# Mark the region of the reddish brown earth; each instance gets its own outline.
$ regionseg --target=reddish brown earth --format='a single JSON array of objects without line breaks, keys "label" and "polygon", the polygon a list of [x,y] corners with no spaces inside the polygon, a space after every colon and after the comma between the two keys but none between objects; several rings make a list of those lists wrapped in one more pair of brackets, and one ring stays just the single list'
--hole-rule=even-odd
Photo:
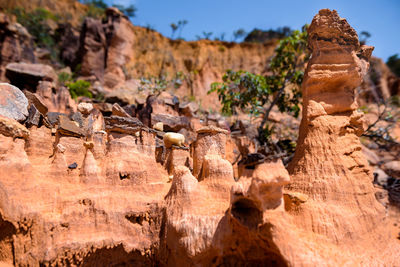
[{"label": "reddish brown earth", "polygon": [[[355,91],[368,71],[372,47],[360,46],[355,30],[334,11],[323,9],[315,16],[309,28],[309,45],[313,55],[308,65],[303,85],[304,107],[295,157],[286,171],[281,159],[260,159],[252,164],[233,164],[238,155],[246,155],[255,151],[250,128],[242,125],[242,136],[223,129],[226,122],[216,116],[202,121],[196,116],[196,106],[180,106],[172,95],[164,93],[158,97],[149,97],[141,103],[142,109],[106,103],[85,103],[85,99],[78,105],[69,97],[68,90],[43,77],[36,81],[37,87],[23,93],[7,84],[0,86],[0,111],[6,110],[0,118],[0,264],[7,266],[304,266],[396,266],[400,260],[400,242],[395,234],[399,227],[388,219],[397,215],[395,208],[386,209],[377,199],[372,173],[359,139],[365,127],[362,114],[358,112]],[[109,91],[118,91],[119,81],[125,86],[123,68],[131,66],[140,75],[165,70],[178,71],[191,59],[187,71],[200,68],[196,96],[205,96],[207,82],[219,78],[223,67],[232,66],[262,73],[273,49],[272,44],[230,44],[229,49],[220,52],[219,47],[229,44],[209,41],[194,42],[172,41],[155,33],[144,34],[135,32],[132,38],[121,38],[134,29],[118,11],[110,10],[104,25],[94,21],[86,21],[87,29],[105,31],[110,24],[116,26],[108,52],[107,67],[95,69],[93,64],[105,56],[92,46],[83,47],[83,68],[103,82]],[[145,42],[156,44],[141,58],[129,47]],[[171,62],[163,67],[155,63],[165,62],[159,47],[169,50]],[[161,130],[181,133],[177,141]],[[90,44],[91,30],[84,34]],[[29,75],[39,77],[33,70]],[[17,92],[11,96],[3,92]],[[395,172],[396,162],[390,169]],[[153,38],[151,42],[142,38]]]},{"label": "reddish brown earth", "polygon": [[35,8],[40,7],[47,9],[52,11],[60,16],[62,20],[71,22],[72,24],[76,26],[80,24],[83,16],[84,16],[87,9],[87,7],[79,2],[74,0],[63,0],[59,1],[47,0],[31,0],[27,1],[21,0],[0,0],[0,6],[5,9],[11,9],[16,7],[20,7],[29,12],[35,10]]},{"label": "reddish brown earth", "polygon": [[207,40],[193,41],[172,40],[163,36],[157,32],[141,27],[133,26],[128,19],[121,14],[118,10],[110,8],[107,12],[107,21],[102,21],[89,18],[85,20],[81,35],[83,42],[80,50],[82,61],[82,75],[100,80],[108,90],[130,90],[137,94],[137,86],[132,85],[132,78],[143,77],[157,77],[164,75],[171,79],[179,72],[184,73],[183,86],[175,92],[179,96],[193,96],[204,107],[208,108],[218,106],[218,101],[215,95],[207,95],[211,83],[220,80],[227,69],[244,69],[257,73],[263,73],[267,71],[268,60],[272,55],[277,42],[276,40],[265,43],[241,43],[214,41]]},{"label": "reddish brown earth", "polygon": [[[309,249],[312,260],[300,253],[292,254],[293,259],[306,259],[317,265],[324,264],[379,265],[383,263],[390,266],[395,265],[399,258],[398,250],[399,242],[390,238],[387,230],[388,224],[384,208],[375,200],[374,189],[371,183],[371,171],[362,153],[359,136],[363,133],[365,125],[362,114],[357,109],[355,89],[361,82],[369,67],[369,60],[373,47],[360,46],[355,32],[344,19],[339,18],[336,11],[322,10],[314,18],[309,30],[309,45],[312,52],[312,58],[308,64],[303,85],[303,115],[295,157],[289,167],[292,181],[288,188],[289,192],[298,192],[308,196],[308,201],[292,214],[299,230],[308,234],[304,241]],[[331,257],[340,253],[340,259]],[[381,251],[378,258],[376,253],[377,249]],[[382,245],[386,249],[379,249]]]},{"label": "reddish brown earth", "polygon": [[[58,44],[62,60],[74,70],[78,67],[80,77],[93,82],[98,81],[104,88],[103,93],[107,96],[117,96],[123,99],[126,103],[135,104],[143,98],[138,91],[138,78],[143,77],[158,77],[162,75],[172,79],[178,71],[184,75],[182,86],[174,92],[177,96],[194,99],[205,109],[218,109],[219,103],[215,94],[207,95],[211,82],[220,81],[222,76],[227,69],[239,70],[241,69],[260,74],[268,74],[268,63],[279,40],[273,40],[263,43],[241,43],[205,40],[194,41],[172,40],[150,29],[134,25],[118,10],[114,8],[108,8],[103,19],[85,18],[86,6],[76,1],[71,0],[49,1],[22,1],[16,0],[0,2],[0,7],[7,9],[22,7],[28,12],[38,7],[46,8],[55,14],[61,17],[59,24],[51,25],[51,29],[59,31],[61,36]],[[19,62],[50,63],[42,57],[40,51],[33,49],[32,37],[20,25],[15,23],[15,18],[3,14],[0,18],[0,31],[5,37],[0,44],[0,75],[3,76],[6,65],[11,62]],[[400,92],[400,79],[396,77],[380,59],[372,58],[371,70],[365,78],[362,87],[362,98],[369,102],[377,101],[379,97],[385,99]]]}]

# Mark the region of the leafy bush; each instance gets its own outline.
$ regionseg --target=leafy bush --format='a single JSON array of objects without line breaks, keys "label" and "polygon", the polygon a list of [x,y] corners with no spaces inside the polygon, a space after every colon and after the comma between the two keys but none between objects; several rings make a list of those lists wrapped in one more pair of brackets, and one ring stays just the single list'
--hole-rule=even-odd
[{"label": "leafy bush", "polygon": [[[97,18],[99,19],[103,17],[105,13],[105,11],[108,6],[103,0],[83,0],[82,3],[84,3],[88,8],[86,14],[87,17]],[[137,10],[137,8],[133,5],[126,6],[117,4],[112,4],[114,5],[112,6],[117,8],[128,17],[134,17]]]},{"label": "leafy bush", "polygon": [[268,101],[268,97],[270,94],[267,84],[266,77],[245,71],[238,71],[228,70],[224,75],[222,79],[224,83],[218,83],[218,82],[211,84],[211,89],[208,93],[216,91],[218,94],[219,99],[222,104],[222,112],[230,115],[232,114],[236,114],[238,108],[249,113],[258,115],[263,105]]},{"label": "leafy bush", "polygon": [[268,76],[257,75],[243,70],[237,71],[229,70],[224,74],[222,82],[213,83],[208,93],[217,92],[220,101],[223,106],[221,111],[228,114],[236,114],[238,109],[249,113],[256,116],[260,114],[264,115],[263,119],[258,129],[259,138],[262,143],[266,143],[268,138],[271,134],[271,128],[264,128],[269,118],[270,112],[275,105],[279,108],[280,112],[286,112],[291,114],[296,117],[299,116],[301,95],[300,86],[303,80],[305,62],[307,61],[309,56],[306,51],[307,37],[306,26],[300,31],[294,31],[287,37],[280,41],[275,54],[270,63],[270,70],[272,74]]},{"label": "leafy bush", "polygon": [[398,95],[394,95],[396,96],[392,96],[390,100],[390,104],[398,108],[400,108],[400,96]]},{"label": "leafy bush", "polygon": [[63,86],[64,85],[68,82],[72,81],[72,75],[70,73],[66,72],[62,72],[58,74],[58,78],[59,84],[60,82]]},{"label": "leafy bush", "polygon": [[101,18],[103,17],[105,13],[105,9],[107,8],[107,4],[104,1],[100,0],[84,0],[83,2],[88,8],[86,12],[85,16],[95,18]]},{"label": "leafy bush", "polygon": [[361,31],[361,33],[359,35],[360,43],[361,45],[365,45],[367,42],[367,41],[371,36],[371,34],[367,31]]},{"label": "leafy bush", "polygon": [[35,44],[39,47],[48,49],[50,52],[53,60],[57,59],[58,55],[58,51],[55,39],[49,24],[50,21],[59,22],[59,16],[55,15],[46,9],[42,8],[37,8],[31,12],[27,12],[22,8],[18,7],[11,10],[10,12],[16,16],[18,22],[25,27],[28,31],[33,37]]},{"label": "leafy bush", "polygon": [[293,32],[290,28],[291,27],[284,26],[286,27],[280,27],[276,29],[270,29],[265,31],[256,28],[251,31],[245,38],[244,41],[247,42],[254,42],[263,43],[270,40],[275,39],[279,39],[287,37]]},{"label": "leafy bush", "polygon": [[394,55],[390,56],[387,61],[387,64],[394,74],[395,73],[399,78],[400,76],[400,59],[397,54]]},{"label": "leafy bush", "polygon": [[87,97],[92,98],[92,93],[87,89],[89,89],[91,85],[90,82],[82,80],[78,80],[75,82],[70,82],[65,85],[68,87],[68,88],[72,98],[75,99],[79,96],[83,96]]},{"label": "leafy bush", "polygon": [[172,40],[174,37],[175,32],[179,30],[177,39],[182,39],[181,35],[183,30],[184,26],[188,24],[188,21],[186,20],[180,20],[176,23],[178,24],[172,23],[170,25],[172,31],[171,38]]},{"label": "leafy bush", "polygon": [[128,17],[135,17],[136,14],[135,14],[137,10],[137,8],[133,5],[132,4],[126,7],[122,5],[115,4],[112,6],[117,8]]},{"label": "leafy bush", "polygon": [[97,8],[105,9],[107,8],[107,4],[102,0],[84,0],[83,3],[87,5],[91,5]]},{"label": "leafy bush", "polygon": [[237,40],[238,39],[239,39],[245,36],[246,35],[246,31],[245,30],[241,28],[242,29],[239,29],[233,32],[233,41],[236,42]]},{"label": "leafy bush", "polygon": [[218,47],[218,51],[221,52],[225,52],[226,51],[226,47],[222,45],[219,45]]}]

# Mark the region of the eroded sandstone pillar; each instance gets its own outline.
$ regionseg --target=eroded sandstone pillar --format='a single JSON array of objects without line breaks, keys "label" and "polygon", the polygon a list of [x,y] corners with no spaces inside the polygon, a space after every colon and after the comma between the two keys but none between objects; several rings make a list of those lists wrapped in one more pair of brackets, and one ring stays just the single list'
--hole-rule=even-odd
[{"label": "eroded sandstone pillar", "polygon": [[[308,200],[295,209],[287,212],[294,216],[293,222],[304,235],[301,242],[308,247],[307,251],[292,250],[285,253],[290,262],[327,265],[334,264],[369,265],[392,265],[399,256],[393,249],[395,240],[390,240],[386,225],[384,208],[375,198],[372,182],[373,178],[366,160],[362,154],[359,137],[364,131],[363,126],[362,113],[357,110],[355,88],[361,84],[363,75],[367,72],[373,47],[360,46],[356,32],[345,19],[339,17],[336,11],[322,9],[314,18],[308,30],[308,43],[312,56],[308,64],[302,88],[304,105],[303,114],[295,157],[289,168],[292,181],[288,188],[289,192],[304,194]],[[339,255],[336,259],[333,255]]]},{"label": "eroded sandstone pillar", "polygon": [[196,178],[201,179],[201,174],[206,155],[212,155],[219,156],[223,159],[225,158],[225,154],[226,140],[227,131],[213,126],[205,127],[198,130],[197,133],[198,134],[196,142],[194,143],[193,160],[193,174]]}]

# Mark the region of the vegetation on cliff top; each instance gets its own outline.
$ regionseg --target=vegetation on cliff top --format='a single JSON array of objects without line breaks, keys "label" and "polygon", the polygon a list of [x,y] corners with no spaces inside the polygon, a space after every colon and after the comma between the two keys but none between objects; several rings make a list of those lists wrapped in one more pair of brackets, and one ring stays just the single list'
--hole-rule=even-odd
[{"label": "vegetation on cliff top", "polygon": [[290,36],[293,31],[290,27],[284,26],[286,27],[280,27],[276,29],[262,30],[256,28],[251,31],[245,38],[244,41],[247,42],[261,42],[261,43],[274,39],[281,39]]},{"label": "vegetation on cliff top", "polygon": [[73,99],[75,99],[81,96],[92,98],[93,96],[89,89],[91,85],[91,83],[87,81],[83,80],[76,80],[76,74],[72,74],[65,72],[61,72],[58,76],[58,80],[61,85],[66,86],[69,90],[70,94]]},{"label": "vegetation on cliff top", "polygon": [[[83,0],[82,3],[86,5],[88,8],[86,15],[87,16],[89,17],[100,18],[104,16],[105,9],[109,6],[102,0]],[[112,6],[117,8],[128,17],[134,17],[136,16],[137,8],[133,5],[126,6],[118,4],[113,4]]]},{"label": "vegetation on cliff top", "polygon": [[209,93],[216,92],[222,105],[222,111],[226,114],[236,114],[238,109],[256,116],[263,114],[262,121],[258,129],[260,143],[267,143],[268,139],[271,134],[271,127],[266,126],[269,119],[269,115],[273,107],[277,106],[281,112],[286,112],[291,114],[296,117],[299,116],[301,96],[300,86],[303,80],[305,62],[308,60],[309,56],[306,50],[307,36],[306,25],[301,31],[294,31],[287,37],[281,40],[275,54],[270,63],[270,68],[271,74],[267,76],[260,75],[241,70],[239,71],[228,70],[223,77],[223,82],[216,82],[212,84]]},{"label": "vegetation on cliff top", "polygon": [[48,10],[43,8],[36,8],[31,12],[27,12],[22,8],[15,8],[9,11],[10,13],[16,16],[17,20],[21,25],[25,27],[32,36],[36,46],[50,50],[51,57],[54,61],[58,58],[58,54],[59,50],[56,48],[55,33],[54,29],[50,26],[59,22],[60,16],[54,14]]}]

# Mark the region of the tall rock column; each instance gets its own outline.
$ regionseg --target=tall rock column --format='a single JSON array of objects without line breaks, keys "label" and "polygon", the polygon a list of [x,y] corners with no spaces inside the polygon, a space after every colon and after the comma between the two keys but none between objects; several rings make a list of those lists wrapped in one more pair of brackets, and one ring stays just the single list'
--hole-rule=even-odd
[{"label": "tall rock column", "polygon": [[104,25],[107,39],[107,45],[106,66],[104,80],[105,85],[110,88],[114,88],[124,82],[126,77],[124,71],[125,66],[129,61],[132,56],[133,45],[134,41],[133,26],[127,17],[116,8],[108,8],[106,11],[107,21]]},{"label": "tall rock column", "polygon": [[294,159],[289,167],[292,182],[288,188],[289,193],[298,193],[306,195],[308,201],[288,212],[294,217],[293,223],[299,228],[301,233],[306,233],[302,239],[308,249],[307,253],[303,252],[299,257],[294,250],[285,256],[292,262],[306,262],[316,264],[336,264],[340,263],[360,265],[385,263],[391,265],[399,258],[398,245],[391,243],[386,224],[384,207],[375,198],[372,182],[373,178],[366,160],[362,154],[359,136],[364,132],[362,115],[357,109],[355,90],[360,84],[369,67],[368,61],[374,47],[360,46],[356,32],[345,19],[339,17],[336,11],[322,9],[314,18],[308,30],[308,42],[312,56],[307,68],[302,88],[304,105],[297,150]]}]

